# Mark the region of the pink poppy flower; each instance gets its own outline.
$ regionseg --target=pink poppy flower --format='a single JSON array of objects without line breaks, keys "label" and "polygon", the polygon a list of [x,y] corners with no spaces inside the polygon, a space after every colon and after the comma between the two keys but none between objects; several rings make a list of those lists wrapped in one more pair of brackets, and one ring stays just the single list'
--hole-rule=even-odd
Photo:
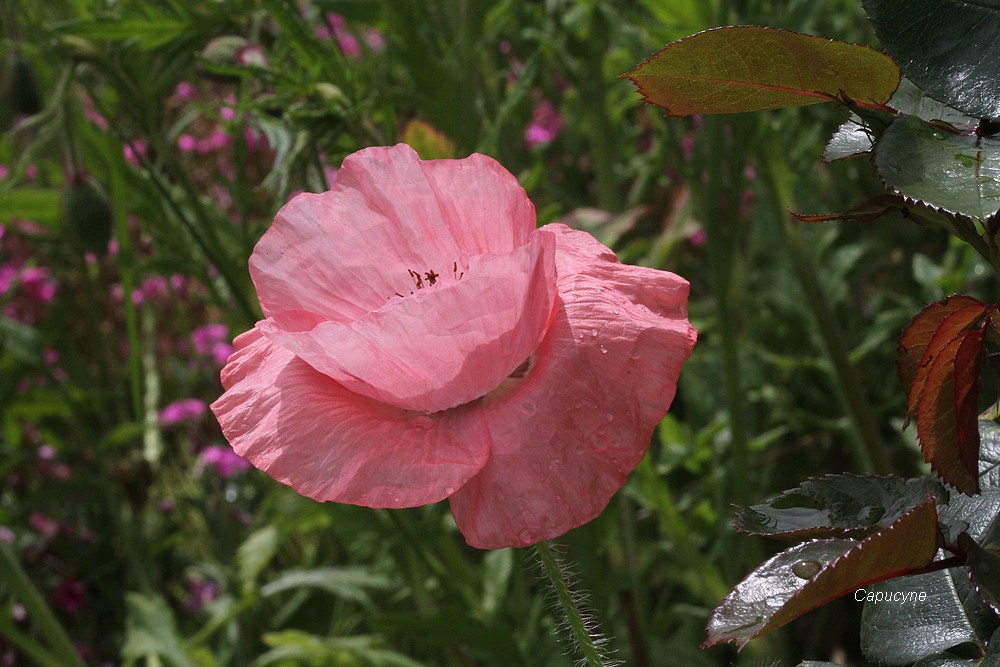
[{"label": "pink poppy flower", "polygon": [[225,393],[211,406],[234,450],[266,473],[312,499],[400,509],[449,499],[455,521],[470,545],[481,548],[524,546],[564,533],[597,517],[646,452],[652,431],[672,402],[680,369],[697,337],[686,317],[688,282],[672,273],[625,265],[591,236],[556,223],[536,229],[534,208],[515,178],[492,159],[478,154],[461,160],[421,161],[409,146],[367,148],[346,158],[328,193],[300,195],[284,206],[253,252],[249,267],[266,318],[234,340],[235,352],[221,373]]}]

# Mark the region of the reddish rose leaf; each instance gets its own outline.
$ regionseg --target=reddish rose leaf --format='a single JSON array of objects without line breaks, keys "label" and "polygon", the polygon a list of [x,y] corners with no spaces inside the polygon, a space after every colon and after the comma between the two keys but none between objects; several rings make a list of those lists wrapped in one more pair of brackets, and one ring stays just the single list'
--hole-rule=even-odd
[{"label": "reddish rose leaf", "polygon": [[986,314],[987,306],[970,297],[959,295],[927,306],[906,326],[899,339],[897,369],[899,376],[908,390],[907,419],[915,416],[929,372],[942,348]]},{"label": "reddish rose leaf", "polygon": [[703,646],[709,646],[728,641],[736,642],[741,648],[752,639],[772,631],[805,613],[846,593],[875,582],[919,571],[931,562],[936,552],[938,524],[934,497],[929,497],[883,530],[860,541],[849,539],[821,539],[796,545],[765,562],[733,589],[711,616],[708,626],[708,638]]},{"label": "reddish rose leaf", "polygon": [[961,491],[970,495],[979,492],[978,471],[979,438],[977,425],[979,389],[978,384],[986,328],[978,328],[950,338],[927,367],[926,379],[915,413],[918,436],[925,458],[944,480]]},{"label": "reddish rose leaf", "polygon": [[889,57],[868,47],[777,29],[753,26],[731,26],[708,30],[670,44],[624,76],[634,82],[645,100],[662,107],[672,116],[684,116],[699,113],[733,113],[812,104],[844,98],[859,106],[882,109],[901,81],[899,68]]}]

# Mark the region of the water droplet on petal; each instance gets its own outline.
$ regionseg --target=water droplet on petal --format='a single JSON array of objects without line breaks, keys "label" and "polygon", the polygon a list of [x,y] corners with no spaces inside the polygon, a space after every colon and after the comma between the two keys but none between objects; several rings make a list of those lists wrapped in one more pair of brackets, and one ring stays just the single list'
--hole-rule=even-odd
[{"label": "water droplet on petal", "polygon": [[637,346],[632,348],[632,349],[629,353],[630,359],[639,359],[642,355],[642,349]]},{"label": "water droplet on petal", "polygon": [[413,423],[417,426],[425,430],[429,430],[434,425],[434,421],[430,416],[423,415],[415,419]]},{"label": "water droplet on petal", "polygon": [[617,316],[618,315],[620,314],[620,310],[616,308],[617,309],[613,309],[613,314]]},{"label": "water droplet on petal", "polygon": [[522,403],[522,407],[525,413],[529,415],[535,414],[536,409],[535,404],[529,401],[525,401],[527,402]]},{"label": "water droplet on petal", "polygon": [[445,489],[445,493],[449,496],[455,492],[455,488],[451,486],[447,486]]},{"label": "water droplet on petal", "polygon": [[591,332],[591,337],[597,337],[598,331],[597,333],[597,329],[592,329]]},{"label": "water droplet on petal", "polygon": [[613,414],[609,413],[608,413],[605,415],[608,422],[612,422],[614,419],[614,418]]},{"label": "water droplet on petal", "polygon": [[795,575],[802,579],[810,579],[817,575],[822,568],[822,564],[816,560],[808,559],[798,561],[792,565],[792,570]]},{"label": "water droplet on petal", "polygon": [[578,455],[582,455],[584,452],[584,447],[582,443],[578,443],[575,447],[574,449],[574,453]]},{"label": "water droplet on petal", "polygon": [[580,409],[582,408],[584,404],[583,400],[578,398],[574,402],[574,408],[576,409]]},{"label": "water droplet on petal", "polygon": [[602,354],[607,354],[608,350],[602,343],[600,346],[600,350]]},{"label": "water droplet on petal", "polygon": [[400,500],[400,499],[397,495],[393,500],[394,503],[398,503]]}]

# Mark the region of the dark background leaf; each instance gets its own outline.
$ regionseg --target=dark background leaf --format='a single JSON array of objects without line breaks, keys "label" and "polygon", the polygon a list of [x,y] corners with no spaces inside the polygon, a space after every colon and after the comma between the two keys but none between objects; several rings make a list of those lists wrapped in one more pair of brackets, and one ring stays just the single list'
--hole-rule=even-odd
[{"label": "dark background leaf", "polygon": [[898,63],[906,76],[928,94],[944,103],[974,116],[985,118],[1000,117],[1000,83],[996,75],[996,63],[1000,61],[1000,10],[1000,4],[991,0],[863,0],[864,7],[868,13],[884,51]]},{"label": "dark background leaf", "polygon": [[953,568],[946,570],[894,579],[865,587],[867,591],[891,595],[895,593],[925,595],[924,602],[886,603],[865,603],[862,615],[861,647],[868,659],[880,663],[892,665],[909,664],[920,659],[965,643],[979,644],[989,637],[996,626],[996,617],[969,583],[968,568]]},{"label": "dark background leaf", "polygon": [[930,478],[905,479],[900,477],[850,474],[841,474],[812,479],[795,488],[755,506],[743,508],[737,513],[736,524],[738,529],[755,534],[791,539],[837,536],[842,537],[860,538],[892,523],[907,511],[926,501],[928,495],[934,495],[938,502],[946,502],[948,494],[943,485]]},{"label": "dark background leaf", "polygon": [[979,123],[979,119],[967,115],[929,96],[907,78],[903,78],[892,98],[886,105],[903,114],[916,116],[927,122],[937,121],[947,123],[958,130],[973,131]]},{"label": "dark background leaf", "polygon": [[1000,487],[1000,425],[992,421],[982,420],[979,423],[980,442],[979,465],[980,485],[985,488]]},{"label": "dark background leaf", "polygon": [[876,169],[886,185],[903,195],[949,212],[985,219],[1000,210],[1000,140],[968,134],[956,134],[937,128],[913,116],[901,116],[892,122],[879,139],[874,150]]},{"label": "dark background leaf", "polygon": [[752,26],[730,26],[702,32],[669,45],[626,75],[635,83],[645,100],[662,107],[672,116],[684,116],[699,113],[727,113],[755,111],[830,101],[843,93],[857,104],[864,106],[880,106],[889,100],[900,80],[899,69],[891,59],[868,47],[771,28]]}]

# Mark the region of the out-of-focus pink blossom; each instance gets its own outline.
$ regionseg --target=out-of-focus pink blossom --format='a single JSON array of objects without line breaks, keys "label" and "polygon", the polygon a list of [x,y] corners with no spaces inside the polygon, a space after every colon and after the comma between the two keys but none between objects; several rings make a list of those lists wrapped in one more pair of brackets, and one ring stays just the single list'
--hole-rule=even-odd
[{"label": "out-of-focus pink blossom", "polygon": [[219,592],[219,587],[217,583],[211,580],[205,580],[199,577],[192,577],[188,579],[188,595],[183,605],[187,611],[193,613],[198,613],[208,604],[215,600],[218,596]]},{"label": "out-of-focus pink blossom", "polygon": [[95,125],[95,126],[105,132],[108,128],[108,122],[101,114],[91,109],[87,109],[84,113],[85,118]]},{"label": "out-of-focus pink blossom", "polygon": [[159,420],[162,425],[172,425],[186,421],[194,420],[201,417],[205,412],[207,407],[205,402],[194,398],[177,400],[169,404],[162,409],[159,414]]},{"label": "out-of-focus pink blossom", "polygon": [[231,136],[220,126],[216,126],[208,137],[198,141],[195,148],[196,152],[203,154],[209,153],[220,150],[230,144],[232,140]]},{"label": "out-of-focus pink blossom", "polygon": [[229,339],[228,327],[223,324],[208,324],[197,328],[191,333],[192,344],[197,354],[203,357],[211,357],[221,368],[233,352],[233,347]]},{"label": "out-of-focus pink blossom", "polygon": [[699,247],[704,246],[707,241],[707,233],[703,228],[699,228],[690,235],[688,239],[692,246]]},{"label": "out-of-focus pink blossom", "polygon": [[243,472],[250,469],[250,463],[234,452],[231,448],[226,446],[213,445],[205,448],[199,455],[198,464],[200,468],[214,467],[219,477],[229,479],[237,472]]},{"label": "out-of-focus pink blossom", "polygon": [[29,516],[28,522],[30,527],[45,537],[51,537],[57,534],[60,530],[60,526],[58,522],[38,512],[32,512]]},{"label": "out-of-focus pink blossom", "polygon": [[83,582],[73,579],[64,579],[55,592],[54,597],[56,604],[71,614],[79,611],[83,608],[87,601],[87,589]]},{"label": "out-of-focus pink blossom", "polygon": [[555,106],[547,100],[543,100],[534,110],[532,120],[525,132],[524,141],[529,148],[548,143],[554,140],[561,131],[563,123],[562,118]]},{"label": "out-of-focus pink blossom", "polygon": [[196,97],[196,93],[194,87],[190,82],[184,81],[178,83],[174,90],[174,96],[181,100],[186,101],[194,100]]},{"label": "out-of-focus pink blossom", "polygon": [[148,145],[146,141],[142,139],[137,139],[125,144],[123,148],[123,154],[127,162],[134,167],[140,166],[142,158],[146,156],[148,151]]},{"label": "out-of-focus pink blossom", "polygon": [[9,167],[5,164],[0,164],[0,180],[4,180],[8,178],[10,171]]},{"label": "out-of-focus pink blossom", "polygon": [[13,545],[15,538],[15,533],[8,526],[0,525],[0,541],[8,545]]},{"label": "out-of-focus pink blossom", "polygon": [[234,121],[237,115],[236,112],[232,107],[226,106],[222,106],[219,111],[219,115],[222,120],[229,122]]},{"label": "out-of-focus pink blossom", "polygon": [[367,45],[373,52],[380,53],[385,50],[385,39],[383,35],[380,31],[373,29],[368,29],[365,33],[365,40]]},{"label": "out-of-focus pink blossom", "polygon": [[196,150],[198,143],[194,136],[187,134],[181,134],[176,141],[179,149],[184,152],[193,152]]}]

